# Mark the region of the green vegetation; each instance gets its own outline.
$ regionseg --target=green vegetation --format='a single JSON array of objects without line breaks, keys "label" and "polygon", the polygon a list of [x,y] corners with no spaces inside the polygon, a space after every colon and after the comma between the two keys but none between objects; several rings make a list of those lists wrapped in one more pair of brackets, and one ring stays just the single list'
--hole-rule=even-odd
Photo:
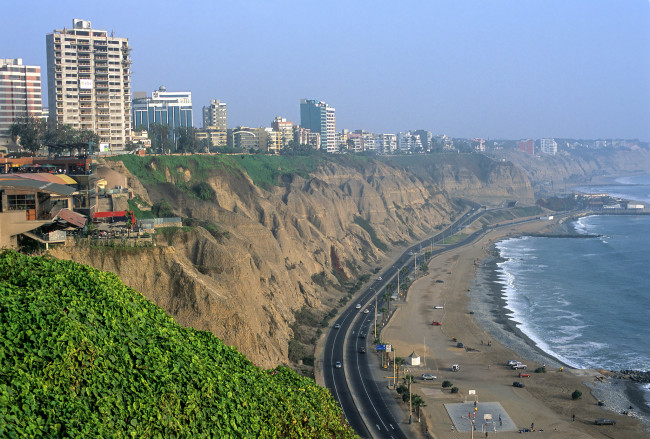
[{"label": "green vegetation", "polygon": [[443,380],[442,386],[443,388],[447,388],[452,386],[453,385],[450,381],[446,380],[444,382]]},{"label": "green vegetation", "polygon": [[453,395],[454,394],[459,392],[459,388],[457,387],[452,387],[450,391]]},{"label": "green vegetation", "polygon": [[206,182],[200,182],[193,186],[192,187],[192,191],[195,196],[200,199],[206,201],[214,201],[216,197],[216,193],[212,187]]},{"label": "green vegetation", "polygon": [[354,223],[358,225],[364,229],[370,236],[371,241],[375,247],[384,252],[388,251],[388,246],[377,237],[376,233],[368,221],[358,216],[354,216]]},{"label": "green vegetation", "polygon": [[259,368],[231,347],[225,345],[211,333],[180,327],[165,312],[125,285],[113,274],[71,262],[41,257],[31,258],[9,250],[0,253],[0,371],[0,437],[112,437],[116,438],[211,437],[291,437],[354,437],[353,431],[343,424],[341,412],[327,390],[283,367],[267,370]]},{"label": "green vegetation", "polygon": [[576,389],[571,395],[572,400],[577,400],[581,398],[582,396],[582,392]]},{"label": "green vegetation", "polygon": [[536,368],[534,372],[537,373],[545,373],[547,372],[545,367],[543,366],[541,367]]},{"label": "green vegetation", "polygon": [[201,220],[193,218],[183,218],[182,220],[183,226],[191,228],[199,226],[202,227],[210,233],[213,237],[219,241],[230,237],[230,232],[224,230],[219,227],[214,221],[208,220]]},{"label": "green vegetation", "polygon": [[128,202],[129,209],[133,211],[136,219],[150,219],[155,217],[151,210],[141,210],[140,206],[147,205],[147,203],[142,200],[138,195],[132,199],[129,199]]}]

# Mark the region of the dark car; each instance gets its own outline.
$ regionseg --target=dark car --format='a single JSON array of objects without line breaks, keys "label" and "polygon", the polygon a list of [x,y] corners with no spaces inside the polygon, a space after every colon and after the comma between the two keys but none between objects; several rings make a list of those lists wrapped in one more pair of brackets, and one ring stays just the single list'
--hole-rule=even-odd
[{"label": "dark car", "polygon": [[458,348],[464,348],[464,344],[462,342],[458,342],[456,346]]},{"label": "dark car", "polygon": [[516,382],[513,382],[513,386],[516,387],[521,388],[525,387],[524,383],[518,381],[514,381]]},{"label": "dark car", "polygon": [[616,421],[612,419],[605,418],[601,418],[596,420],[595,419],[595,424],[598,425],[615,425],[616,423]]},{"label": "dark car", "polygon": [[365,355],[366,351],[366,347],[363,346],[359,348],[359,353],[364,353]]},{"label": "dark car", "polygon": [[362,339],[366,338],[366,334],[364,332],[360,332],[359,334],[359,338],[363,338]]}]

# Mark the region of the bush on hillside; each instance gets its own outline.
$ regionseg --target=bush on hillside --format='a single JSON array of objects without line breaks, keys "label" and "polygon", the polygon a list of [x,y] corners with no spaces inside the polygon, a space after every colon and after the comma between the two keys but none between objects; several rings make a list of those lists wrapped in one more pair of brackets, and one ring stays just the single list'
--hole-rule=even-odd
[{"label": "bush on hillside", "polygon": [[0,405],[0,437],[221,437],[355,437],[353,431],[342,422],[341,411],[327,390],[283,367],[267,370],[258,367],[233,348],[225,345],[211,333],[179,326],[164,311],[124,284],[113,274],[71,262],[42,257],[31,258],[12,251],[5,251],[0,254]]}]

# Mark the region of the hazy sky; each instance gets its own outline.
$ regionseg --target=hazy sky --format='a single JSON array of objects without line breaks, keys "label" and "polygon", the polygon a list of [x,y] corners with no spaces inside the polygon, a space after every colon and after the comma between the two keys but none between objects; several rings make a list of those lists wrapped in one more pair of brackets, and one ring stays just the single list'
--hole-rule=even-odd
[{"label": "hazy sky", "polygon": [[214,98],[228,103],[228,125],[267,126],[277,114],[299,123],[299,99],[304,98],[323,100],[336,108],[337,130],[345,128],[388,133],[422,128],[456,137],[513,138],[565,137],[584,138],[637,138],[650,141],[650,0],[572,0],[324,1],[117,1],[25,1],[3,1],[0,31],[0,58],[23,58],[25,64],[42,65],[45,100],[46,78],[45,35],[53,30],[71,26],[73,18],[91,20],[94,28],[113,31],[117,37],[128,37],[132,49],[132,91],[152,91],[164,84],[169,91],[192,91],[196,126],[201,126],[201,108]]}]

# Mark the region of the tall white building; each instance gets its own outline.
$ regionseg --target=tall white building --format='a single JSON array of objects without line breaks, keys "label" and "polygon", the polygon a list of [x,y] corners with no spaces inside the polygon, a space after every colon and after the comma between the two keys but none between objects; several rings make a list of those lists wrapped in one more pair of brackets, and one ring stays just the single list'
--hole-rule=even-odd
[{"label": "tall white building", "polygon": [[11,125],[23,118],[28,117],[40,118],[42,114],[41,75],[40,66],[28,66],[22,64],[22,59],[0,59],[0,145],[9,143],[10,137],[8,132]]},{"label": "tall white building", "polygon": [[203,106],[203,128],[213,127],[216,129],[226,131],[227,129],[227,105],[219,100],[211,100],[209,106]]},{"label": "tall white building", "polygon": [[101,144],[109,145],[114,149],[122,149],[131,137],[131,63],[128,39],[115,37],[104,30],[93,29],[90,21],[74,19],[72,28],[55,30],[46,36],[49,116],[48,124],[51,128],[61,124],[68,124],[77,129],[88,129],[99,135]]},{"label": "tall white building", "polygon": [[302,99],[300,103],[301,127],[309,129],[313,133],[319,133],[321,138],[321,149],[331,153],[338,151],[336,127],[335,109],[322,101]]},{"label": "tall white building", "polygon": [[556,155],[557,151],[557,144],[555,140],[551,138],[544,138],[540,139],[540,150],[543,154],[552,155]]}]

